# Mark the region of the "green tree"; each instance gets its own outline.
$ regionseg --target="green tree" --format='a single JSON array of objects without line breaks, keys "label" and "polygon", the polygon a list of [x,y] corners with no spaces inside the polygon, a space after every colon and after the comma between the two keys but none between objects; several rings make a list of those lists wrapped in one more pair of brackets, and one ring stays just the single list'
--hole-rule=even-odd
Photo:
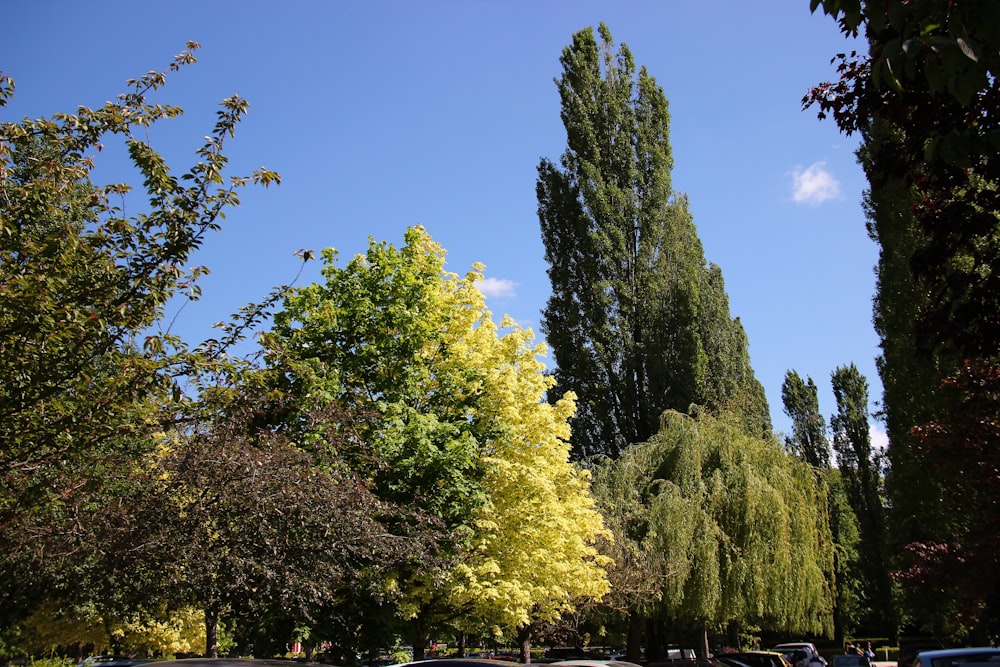
[{"label": "green tree", "polygon": [[825,494],[815,482],[813,469],[782,452],[777,442],[746,434],[738,420],[705,416],[695,419],[669,410],[663,417],[660,431],[648,442],[631,446],[616,460],[608,459],[595,472],[595,492],[603,505],[629,508],[627,524],[616,525],[615,536],[624,535],[640,560],[648,563],[660,590],[647,604],[657,604],[665,622],[700,636],[702,652],[707,653],[707,633],[729,631],[732,625],[755,625],[768,630],[817,634],[830,633],[832,602],[828,581],[834,564]]},{"label": "green tree", "polygon": [[832,114],[841,129],[847,132],[898,131],[891,142],[869,142],[869,180],[873,188],[901,183],[912,186],[916,195],[912,211],[921,242],[910,259],[912,271],[927,299],[921,305],[914,325],[919,349],[941,350],[965,357],[993,354],[1000,342],[1000,327],[992,314],[1000,310],[998,296],[1000,245],[994,233],[1000,201],[996,183],[1000,123],[992,112],[1000,98],[997,69],[1000,64],[1000,32],[994,27],[1000,15],[995,4],[984,0],[945,4],[897,0],[881,3],[811,1],[814,10],[820,5],[839,22],[844,33],[856,35],[862,30],[869,44],[868,56],[841,56],[841,80],[816,87],[803,101],[820,106],[820,115]]},{"label": "green tree", "polygon": [[867,381],[854,364],[836,368],[832,375],[832,385],[838,411],[831,419],[834,449],[846,497],[857,518],[861,537],[860,549],[863,579],[863,589],[868,610],[867,622],[862,625],[870,631],[891,632],[896,628],[887,554],[884,510],[882,498],[882,476],[881,453],[873,451],[871,444],[868,403],[869,399]]},{"label": "green tree", "polygon": [[858,518],[852,505],[848,502],[840,469],[830,467],[830,446],[827,438],[826,423],[820,411],[816,384],[810,377],[803,381],[796,371],[789,370],[781,389],[785,412],[792,419],[793,435],[786,438],[786,447],[799,458],[813,467],[816,484],[826,498],[831,535],[833,542],[834,565],[830,575],[829,585],[833,593],[834,636],[838,642],[851,635],[857,627],[861,604],[866,599],[862,573],[860,569]]},{"label": "green tree", "polygon": [[568,143],[559,167],[544,158],[538,167],[537,194],[540,223],[552,293],[544,310],[543,329],[556,358],[556,396],[572,390],[580,402],[573,423],[573,451],[578,458],[600,453],[616,455],[631,443],[644,441],[655,432],[659,415],[666,407],[686,411],[693,403],[719,409],[734,402],[750,430],[761,435],[770,429],[766,400],[750,366],[742,325],[730,317],[720,270],[707,264],[685,198],[672,190],[668,103],[661,88],[643,67],[638,72],[627,45],[616,50],[607,26],[601,25],[599,46],[591,28],[579,31],[562,54],[563,75],[557,80]]},{"label": "green tree", "polygon": [[[969,528],[976,521],[968,511],[969,497],[954,493],[952,484],[942,484],[938,470],[963,457],[966,446],[951,418],[959,405],[988,407],[989,397],[945,390],[941,386],[989,387],[1000,346],[998,287],[1000,283],[997,213],[1000,209],[998,119],[1000,44],[997,3],[979,0],[958,3],[835,1],[811,0],[813,10],[821,6],[850,35],[862,34],[869,46],[867,55],[840,56],[840,80],[818,86],[803,101],[820,107],[820,116],[831,114],[844,133],[860,132],[864,141],[861,157],[869,182],[869,230],[881,246],[876,316],[883,352],[881,363],[891,468],[888,480],[895,545],[905,546],[906,557],[896,565],[908,571],[966,571],[978,556],[988,562],[997,548],[972,537]],[[968,627],[999,618],[985,602],[991,594],[979,586],[979,599],[953,597],[934,605],[936,620],[918,621],[961,641]],[[926,447],[922,440],[945,422],[956,439],[951,452],[941,439]],[[910,587],[908,609],[919,609],[920,584]],[[995,419],[995,411],[966,415],[976,423]],[[980,623],[954,624],[958,616],[982,618]],[[966,485],[978,489],[989,485],[988,475]],[[982,374],[978,382],[971,381],[967,371]],[[985,468],[997,465],[994,457],[984,460]]]},{"label": "green tree", "polygon": [[593,543],[603,528],[587,491],[586,477],[568,462],[568,420],[574,410],[571,394],[551,404],[543,399],[552,385],[539,358],[545,347],[532,344],[532,334],[507,320],[495,324],[476,283],[483,278],[478,265],[464,277],[445,271],[445,252],[421,226],[407,230],[402,248],[371,240],[367,253],[338,268],[334,250],[325,251],[324,282],[296,289],[276,316],[274,331],[264,339],[272,359],[287,363],[291,393],[304,405],[336,401],[376,417],[364,425],[352,425],[359,441],[371,447],[377,466],[358,456],[350,464],[371,482],[374,492],[385,501],[410,503],[438,518],[455,541],[440,567],[401,568],[389,583],[399,594],[399,610],[410,621],[415,657],[419,657],[431,630],[485,624],[512,632],[536,619],[549,619],[570,605],[574,596],[599,596],[607,587]]},{"label": "green tree", "polygon": [[886,171],[889,159],[897,159],[904,153],[899,148],[906,128],[893,126],[882,119],[874,119],[859,153],[859,161],[878,186],[871,186],[864,197],[870,237],[880,246],[873,319],[881,347],[878,367],[883,387],[882,414],[890,444],[886,455],[890,472],[886,480],[886,492],[891,501],[891,519],[888,526],[890,544],[903,545],[936,534],[944,534],[955,517],[969,515],[956,506],[957,497],[949,491],[951,483],[938,473],[935,461],[927,459],[911,432],[914,426],[942,418],[953,413],[955,400],[941,386],[941,379],[957,371],[961,362],[954,354],[923,349],[918,345],[915,325],[930,298],[913,271],[912,259],[928,241],[912,212],[920,200],[916,188],[904,174],[907,166],[898,161],[892,175],[880,176],[878,171]]},{"label": "green tree", "polygon": [[[251,181],[268,185],[279,177],[263,169],[248,177],[224,177],[227,160],[222,149],[249,106],[236,95],[222,102],[217,123],[196,155],[197,162],[181,176],[175,176],[149,142],[150,126],[180,114],[180,108],[148,99],[165,83],[166,73],[152,72],[128,83],[128,91],[99,108],[0,125],[0,350],[0,532],[0,606],[7,612],[23,612],[25,598],[43,590],[41,573],[59,571],[56,554],[38,554],[50,535],[84,529],[66,513],[80,493],[96,491],[102,471],[133,459],[149,441],[146,435],[174,417],[172,403],[180,398],[178,381],[199,358],[205,363],[211,357],[191,353],[163,322],[165,305],[174,297],[199,295],[196,281],[204,268],[187,269],[190,258],[208,233],[218,229],[225,209],[238,204],[238,190]],[[94,185],[89,178],[103,143],[120,141],[141,177],[147,199],[141,213],[126,215],[128,185]],[[194,61],[192,42],[168,68],[173,72]],[[13,94],[13,82],[0,74],[0,106]]]},{"label": "green tree", "polygon": [[644,460],[637,462],[641,451],[630,446],[619,459],[604,457],[594,468],[593,490],[611,538],[601,544],[602,551],[614,562],[607,572],[611,588],[602,605],[602,621],[605,626],[620,627],[625,637],[626,659],[637,663],[644,658],[654,661],[665,657],[661,646],[646,633],[651,620],[656,618],[662,608],[666,581],[674,572],[652,537],[660,527],[653,525],[650,482],[652,463]]},{"label": "green tree", "polygon": [[805,381],[794,370],[788,370],[782,386],[782,399],[785,413],[792,419],[793,435],[786,438],[786,446],[800,458],[819,470],[828,470],[830,465],[830,450],[826,435],[826,423],[819,409],[817,387],[812,379],[808,377]]},{"label": "green tree", "polygon": [[830,516],[829,521],[834,548],[833,553],[833,578],[830,584],[834,594],[833,612],[834,634],[835,640],[840,644],[861,629],[859,622],[865,615],[865,605],[869,598],[865,585],[861,561],[861,535],[856,514],[847,497],[840,470],[836,468],[830,468],[823,474],[822,483],[826,489]]}]

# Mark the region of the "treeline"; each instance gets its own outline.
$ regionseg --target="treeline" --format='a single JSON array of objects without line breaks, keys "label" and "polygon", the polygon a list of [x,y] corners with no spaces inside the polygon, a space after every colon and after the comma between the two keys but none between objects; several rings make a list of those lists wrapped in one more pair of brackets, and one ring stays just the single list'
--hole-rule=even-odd
[{"label": "treeline", "polygon": [[[168,74],[149,73],[101,108],[0,127],[0,341],[0,651],[13,656],[87,644],[159,652],[282,654],[290,641],[325,647],[342,663],[405,641],[419,658],[430,638],[487,638],[518,644],[527,660],[532,642],[582,643],[584,635],[627,646],[628,657],[655,659],[672,643],[698,647],[701,654],[767,632],[844,637],[861,630],[889,636],[908,626],[964,640],[990,628],[993,575],[974,593],[959,561],[988,570],[988,478],[956,500],[930,462],[970,480],[986,473],[995,407],[993,318],[979,316],[993,294],[969,277],[958,303],[953,282],[938,284],[941,246],[924,191],[946,175],[967,184],[947,205],[974,191],[975,233],[947,238],[985,284],[994,278],[985,225],[996,225],[989,137],[956,154],[960,140],[935,128],[943,162],[915,163],[920,125],[878,115],[887,108],[920,112],[947,93],[955,118],[993,99],[993,74],[966,99],[964,89],[914,97],[871,79],[878,67],[847,67],[840,88],[819,88],[812,100],[833,111],[846,130],[863,129],[872,233],[883,247],[876,310],[890,447],[887,461],[870,446],[867,381],[849,364],[832,372],[837,409],[826,429],[812,380],[789,371],[781,394],[794,431],[783,439],[772,432],[767,401],[750,365],[746,333],[730,312],[720,268],[706,261],[685,197],[672,189],[668,104],[660,86],[603,27],[579,31],[563,52],[559,90],[568,145],[558,164],[543,159],[538,168],[539,217],[552,289],[542,323],[556,363],[550,374],[531,331],[491,314],[479,289],[483,266],[460,276],[445,270],[445,252],[422,227],[409,228],[400,247],[378,240],[344,265],[327,249],[321,283],[281,287],[232,316],[215,339],[194,344],[171,333],[165,307],[177,298],[197,298],[200,269],[184,268],[245,186],[281,183],[273,171],[227,177],[224,147],[248,107],[238,97],[227,99],[193,166],[178,177],[148,143],[147,129],[180,112],[153,99]],[[89,177],[102,142],[122,142],[143,182],[146,212],[127,215],[128,186],[94,184]],[[831,9],[848,31],[867,26],[876,65],[886,29],[944,42],[939,24],[915,22],[917,7],[886,19],[863,5],[858,14]],[[920,613],[911,594],[930,573],[943,576],[948,606]],[[966,393],[932,403],[916,396],[942,379]],[[914,364],[928,381],[901,399],[903,363]],[[845,85],[900,106],[860,106]],[[235,345],[255,333],[255,352],[237,357]],[[990,68],[990,42],[977,33],[981,64]],[[194,63],[192,43],[168,71]],[[13,81],[0,77],[0,102],[13,95]],[[951,326],[961,313],[975,313],[967,328]],[[949,302],[949,327],[935,328]],[[954,45],[966,38],[946,21]]]}]

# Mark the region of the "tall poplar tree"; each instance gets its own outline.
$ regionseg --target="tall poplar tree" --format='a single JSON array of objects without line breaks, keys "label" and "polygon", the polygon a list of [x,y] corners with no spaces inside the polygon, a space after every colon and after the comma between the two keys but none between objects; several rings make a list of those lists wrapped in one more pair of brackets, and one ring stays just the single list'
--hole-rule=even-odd
[{"label": "tall poplar tree", "polygon": [[846,497],[856,516],[861,534],[860,550],[862,575],[870,616],[869,629],[886,632],[894,630],[885,529],[884,511],[883,506],[880,455],[872,449],[869,429],[868,390],[867,380],[853,363],[848,366],[839,367],[832,373],[832,385],[838,411],[831,419],[834,447]]},{"label": "tall poplar tree", "polygon": [[578,396],[578,412],[572,425],[574,455],[618,454],[630,443],[645,441],[656,431],[660,414],[668,408],[687,412],[693,403],[714,409],[735,408],[751,431],[761,434],[771,429],[765,395],[750,366],[746,336],[739,321],[731,318],[720,269],[707,265],[685,197],[672,190],[668,103],[662,89],[643,67],[637,71],[632,54],[624,43],[616,50],[609,29],[601,23],[599,45],[591,27],[577,32],[562,54],[563,75],[557,80],[568,144],[558,166],[544,158],[538,167],[538,209],[552,293],[543,314],[543,329],[556,357],[556,397],[573,390]]},{"label": "tall poplar tree", "polygon": [[785,413],[792,419],[792,435],[786,438],[786,447],[799,458],[812,466],[816,485],[820,493],[825,494],[829,517],[829,527],[833,542],[833,570],[827,573],[830,578],[829,584],[833,594],[833,611],[834,633],[838,643],[855,631],[858,614],[859,601],[867,587],[863,585],[859,553],[860,538],[856,513],[845,492],[841,471],[830,465],[830,447],[827,437],[826,422],[820,411],[817,386],[810,376],[803,380],[795,370],[788,370],[782,388],[782,399]]},{"label": "tall poplar tree", "polygon": [[826,436],[826,423],[819,409],[817,386],[810,376],[803,380],[795,370],[788,370],[782,386],[782,399],[785,413],[792,419],[793,436],[786,438],[786,443],[792,451],[815,468],[826,470],[830,467],[830,451]]},{"label": "tall poplar tree", "polygon": [[[942,387],[942,379],[958,371],[961,359],[951,352],[919,350],[916,323],[933,298],[922,286],[912,267],[914,257],[928,240],[913,213],[921,198],[911,179],[904,176],[906,167],[901,149],[907,130],[877,118],[864,133],[864,144],[858,151],[859,161],[873,180],[864,197],[869,235],[880,247],[872,318],[880,340],[881,353],[877,361],[883,387],[883,413],[890,444],[886,454],[891,473],[886,477],[886,492],[891,501],[891,520],[887,525],[889,543],[899,546],[953,533],[956,516],[963,523],[970,514],[967,494],[952,494],[953,478],[941,474],[940,462],[921,447],[913,431],[915,426],[946,418],[956,412],[955,397]],[[893,175],[880,177],[880,171]]]}]

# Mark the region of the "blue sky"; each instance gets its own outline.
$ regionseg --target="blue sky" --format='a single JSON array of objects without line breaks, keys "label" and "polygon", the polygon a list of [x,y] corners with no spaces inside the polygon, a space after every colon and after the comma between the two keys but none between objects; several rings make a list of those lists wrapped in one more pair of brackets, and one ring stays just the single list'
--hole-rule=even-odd
[{"label": "blue sky", "polygon": [[[296,274],[295,249],[337,247],[343,260],[366,248],[368,236],[400,244],[405,227],[420,223],[448,250],[449,269],[463,274],[474,261],[485,263],[490,308],[536,330],[549,289],[536,211],[535,170],[542,156],[557,160],[566,145],[555,84],[561,51],[576,30],[603,22],[661,84],[670,103],[675,189],[687,194],[708,260],[722,266],[733,315],[740,317],[748,333],[753,366],[767,393],[776,428],[787,429],[779,389],[788,368],[816,379],[825,416],[835,410],[828,377],[837,365],[854,362],[869,380],[873,402],[880,397],[871,309],[877,248],[866,235],[860,200],[866,182],[853,154],[858,140],[840,135],[833,123],[801,109],[800,99],[811,85],[833,78],[832,55],[851,48],[828,17],[809,14],[809,0],[561,1],[205,1],[72,3],[60,0],[6,2],[0,30],[0,69],[16,80],[15,98],[0,116],[5,121],[98,105],[123,91],[125,81],[149,70],[162,70],[190,39],[201,43],[199,63],[171,76],[155,101],[183,106],[186,115],[152,130],[149,138],[179,173],[194,163],[194,151],[211,129],[218,101],[235,93],[249,100],[252,109],[227,149],[234,175],[265,166],[282,174],[281,187],[245,190],[240,208],[229,213],[223,231],[210,238],[194,262],[210,267],[202,300],[179,313],[177,329],[192,340],[211,335],[210,325]],[[97,179],[122,180],[113,146],[98,158]],[[318,278],[318,263],[307,270],[304,281]]]}]

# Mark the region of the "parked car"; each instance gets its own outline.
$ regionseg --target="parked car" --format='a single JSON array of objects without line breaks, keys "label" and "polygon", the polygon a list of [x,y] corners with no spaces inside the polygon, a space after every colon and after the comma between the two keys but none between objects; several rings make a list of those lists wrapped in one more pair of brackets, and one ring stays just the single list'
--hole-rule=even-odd
[{"label": "parked car", "polygon": [[715,661],[721,667],[752,667],[752,666],[735,658],[732,658],[727,654],[713,656]]},{"label": "parked car", "polygon": [[896,667],[911,667],[918,654],[924,651],[938,651],[944,648],[940,643],[924,640],[913,641],[913,639],[899,642],[899,657],[896,661]]},{"label": "parked car", "polygon": [[150,662],[147,660],[134,659],[130,657],[121,655],[98,655],[88,657],[79,663],[77,667],[132,667]]},{"label": "parked car", "polygon": [[703,658],[679,658],[661,662],[652,662],[647,664],[646,667],[718,667],[719,663]]},{"label": "parked car", "polygon": [[832,667],[871,667],[871,662],[869,658],[863,655],[849,654],[841,654],[833,656]]},{"label": "parked car", "polygon": [[621,660],[574,659],[556,661],[548,664],[564,667],[640,667],[640,665],[632,662]]},{"label": "parked car", "polygon": [[790,667],[790,664],[782,653],[773,651],[747,651],[749,652],[719,654],[714,657],[716,661],[729,664],[732,667],[738,667],[732,662],[737,662],[748,667]]},{"label": "parked car", "polygon": [[987,666],[1000,667],[1000,648],[988,647],[965,648],[932,650],[919,651],[911,667],[952,667],[958,665],[965,667],[972,667]]},{"label": "parked car", "polygon": [[771,650],[781,653],[787,657],[792,655],[797,651],[805,651],[808,655],[810,659],[814,661],[818,659],[823,665],[827,665],[827,661],[822,656],[814,644],[809,642],[792,642],[779,644]]},{"label": "parked car", "polygon": [[312,664],[292,660],[272,659],[226,658],[202,658],[189,658],[156,662],[155,667],[299,667],[303,664]]}]

